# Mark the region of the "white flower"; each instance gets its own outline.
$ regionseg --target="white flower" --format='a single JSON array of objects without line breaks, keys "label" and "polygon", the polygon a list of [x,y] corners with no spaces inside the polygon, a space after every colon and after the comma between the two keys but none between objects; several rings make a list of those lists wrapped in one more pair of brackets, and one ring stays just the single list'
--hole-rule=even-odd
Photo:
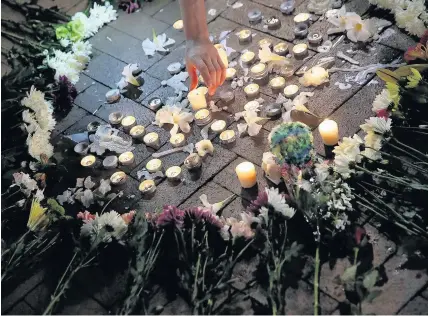
[{"label": "white flower", "polygon": [[350,159],[349,158],[349,157],[345,155],[340,155],[336,154],[335,156],[334,163],[334,170],[341,175],[345,179],[350,177],[351,173],[355,172],[354,171],[354,170],[349,167],[350,163],[354,161]]},{"label": "white flower", "polygon": [[339,230],[340,231],[345,230],[345,226],[349,224],[351,222],[349,221],[348,220],[348,216],[346,214],[342,213],[340,218],[338,217],[334,219],[334,222],[335,228]]},{"label": "white flower", "polygon": [[136,64],[130,64],[126,66],[125,66],[123,70],[122,74],[125,78],[126,82],[130,83],[135,86],[141,86],[135,77],[134,78],[133,71],[138,69],[138,65]]},{"label": "white flower", "polygon": [[392,102],[389,92],[387,89],[383,89],[381,93],[377,95],[373,103],[372,111],[374,112],[378,112],[382,110],[386,110],[388,107]]},{"label": "white flower", "polygon": [[165,124],[172,124],[175,126],[171,129],[170,134],[173,135],[177,133],[179,129],[185,133],[190,132],[190,125],[189,123],[193,121],[194,115],[180,107],[176,106],[164,106],[156,113],[155,124],[161,127]]},{"label": "white flower", "polygon": [[118,213],[114,211],[110,211],[99,216],[97,214],[95,219],[91,221],[87,222],[82,225],[80,233],[82,237],[89,237],[92,243],[96,243],[97,244],[103,242],[108,243],[115,239],[119,241],[126,233],[128,228],[124,220]]},{"label": "white flower", "polygon": [[405,28],[407,32],[418,37],[422,37],[423,36],[426,29],[424,22],[420,19],[416,17],[415,17],[409,21],[408,20],[406,24],[405,22]]},{"label": "white flower", "polygon": [[90,189],[86,189],[80,197],[80,200],[83,205],[87,208],[92,204],[94,203],[94,198],[93,193]]},{"label": "white flower", "polygon": [[74,204],[73,192],[72,191],[68,189],[69,190],[64,191],[63,194],[57,196],[56,198],[59,204],[63,205],[65,203]]},{"label": "white flower", "polygon": [[327,17],[329,22],[336,26],[336,27],[345,31],[347,23],[350,23],[351,21],[360,19],[359,15],[353,12],[346,12],[346,7],[342,5],[341,9],[337,10],[336,13]]},{"label": "white flower", "polygon": [[86,65],[90,60],[90,56],[92,53],[92,45],[87,41],[78,41],[72,44],[72,50],[74,54],[74,58],[82,65]]},{"label": "white flower", "polygon": [[333,152],[335,153],[336,157],[339,156],[344,156],[350,161],[354,161],[359,162],[361,161],[360,152],[360,145],[363,144],[363,140],[357,135],[355,134],[352,138],[348,137],[344,137],[342,141],[338,145],[334,147]]},{"label": "white flower", "polygon": [[77,181],[76,186],[77,187],[79,187],[84,186],[86,190],[87,189],[91,189],[94,188],[95,184],[95,182],[93,182],[91,176],[89,176],[85,178],[83,182],[83,185],[79,185],[80,183],[80,181]]},{"label": "white flower", "polygon": [[211,211],[214,214],[216,214],[223,209],[226,204],[235,196],[233,195],[232,195],[224,200],[216,203],[212,204],[208,202],[208,198],[206,194],[202,194],[199,198],[204,207]]},{"label": "white flower", "polygon": [[29,176],[30,175],[22,172],[18,172],[20,173],[14,173],[13,175],[15,184],[11,186],[18,185],[25,196],[30,196],[31,192],[37,189],[38,189],[37,182]]},{"label": "white flower", "polygon": [[70,43],[70,40],[69,40],[65,38],[61,39],[60,38],[60,42],[59,40],[61,46],[63,47],[67,47]]},{"label": "white flower", "polygon": [[365,121],[367,123],[360,125],[361,129],[365,131],[366,133],[373,132],[374,132],[380,135],[384,135],[389,133],[391,129],[392,120],[389,118],[388,119],[381,117],[371,117]]},{"label": "white flower", "polygon": [[381,160],[382,158],[381,153],[378,151],[371,148],[366,148],[361,154],[365,157],[369,159],[370,160],[375,160],[373,161]]},{"label": "white flower", "polygon": [[111,190],[110,181],[109,179],[101,179],[100,184],[97,190],[99,192],[104,196],[107,193]]},{"label": "white flower", "polygon": [[295,213],[295,209],[289,206],[285,200],[284,194],[280,194],[278,188],[270,188],[266,187],[265,190],[267,194],[268,198],[268,202],[271,207],[277,212],[281,213],[284,217],[288,219],[293,217]]},{"label": "white flower", "polygon": [[147,56],[153,56],[156,51],[161,52],[169,52],[169,51],[166,47],[173,45],[175,42],[175,40],[167,37],[165,33],[162,34],[158,36],[153,38],[153,42],[147,38],[142,42],[142,46],[144,51]]},{"label": "white flower", "polygon": [[233,217],[229,217],[225,219],[223,217],[224,224],[225,224],[223,228],[222,229],[222,234],[223,238],[227,240],[229,236],[229,230],[230,228],[230,233],[233,237],[234,238],[242,237],[246,239],[251,239],[254,235],[254,233],[250,226],[247,222],[242,220],[240,221]]},{"label": "white flower", "polygon": [[107,1],[104,6],[94,3],[94,7],[90,10],[90,15],[89,19],[97,21],[98,25],[102,26],[103,24],[108,23],[112,21],[117,19],[117,14],[116,10],[114,10],[113,6]]},{"label": "white flower", "polygon": [[324,161],[324,162],[315,164],[315,174],[316,172],[318,182],[320,182],[320,183],[324,182],[327,178],[329,176],[331,167],[329,163]]},{"label": "white flower", "polygon": [[262,127],[262,125],[258,124],[257,123],[265,119],[266,118],[258,117],[256,110],[247,110],[243,112],[243,117],[246,122],[247,123],[241,123],[237,125],[239,134],[239,136],[247,130],[249,136],[257,136],[260,131]]},{"label": "white flower", "polygon": [[53,151],[54,149],[51,143],[49,142],[50,138],[50,132],[38,128],[32,136],[30,135],[28,136],[27,141],[28,151],[31,156],[41,162],[41,155],[45,155],[49,158],[53,156]]},{"label": "white flower", "polygon": [[347,36],[351,41],[356,42],[366,42],[374,35],[374,31],[373,33],[374,28],[373,23],[369,20],[363,20],[359,17],[360,18],[354,18],[347,20],[346,26],[347,32]]}]

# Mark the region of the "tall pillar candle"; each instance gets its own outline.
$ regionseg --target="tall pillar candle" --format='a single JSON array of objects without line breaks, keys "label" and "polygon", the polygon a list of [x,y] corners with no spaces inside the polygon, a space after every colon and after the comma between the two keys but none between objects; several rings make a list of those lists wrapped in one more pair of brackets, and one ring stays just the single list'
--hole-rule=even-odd
[{"label": "tall pillar candle", "polygon": [[337,144],[339,140],[339,135],[338,124],[334,121],[329,119],[325,119],[319,126],[319,131],[324,144],[328,146],[333,146]]}]

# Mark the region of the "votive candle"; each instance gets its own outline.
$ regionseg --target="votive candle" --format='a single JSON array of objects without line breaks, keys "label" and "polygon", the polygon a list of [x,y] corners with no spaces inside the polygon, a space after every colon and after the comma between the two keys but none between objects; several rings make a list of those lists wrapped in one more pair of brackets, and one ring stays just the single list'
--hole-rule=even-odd
[{"label": "votive candle", "polygon": [[285,87],[283,93],[284,91],[284,96],[287,98],[293,99],[297,94],[299,90],[299,87],[296,85],[289,85]]},{"label": "votive candle", "polygon": [[136,118],[133,116],[127,116],[123,118],[121,122],[122,127],[127,131],[129,131],[132,127],[136,125]]},{"label": "votive candle", "polygon": [[235,169],[238,178],[242,187],[245,188],[250,188],[255,186],[257,182],[255,165],[250,162],[241,162]]},{"label": "votive candle", "polygon": [[175,134],[170,137],[170,142],[173,147],[179,147],[183,146],[186,140],[184,134],[180,133]]},{"label": "votive candle", "polygon": [[205,87],[200,87],[202,88],[195,89],[189,92],[187,97],[191,105],[193,110],[196,111],[202,109],[207,108],[207,104],[205,94],[205,89],[200,89]]},{"label": "votive candle", "polygon": [[319,126],[319,131],[324,144],[328,146],[333,146],[337,144],[339,140],[339,135],[338,124],[334,121],[330,119],[325,119]]},{"label": "votive candle", "polygon": [[146,168],[150,173],[154,173],[158,171],[161,171],[162,167],[162,161],[159,159],[152,159],[146,164]]},{"label": "votive candle", "polygon": [[135,158],[133,153],[131,152],[123,152],[119,157],[119,162],[123,165],[131,165],[134,161]]}]

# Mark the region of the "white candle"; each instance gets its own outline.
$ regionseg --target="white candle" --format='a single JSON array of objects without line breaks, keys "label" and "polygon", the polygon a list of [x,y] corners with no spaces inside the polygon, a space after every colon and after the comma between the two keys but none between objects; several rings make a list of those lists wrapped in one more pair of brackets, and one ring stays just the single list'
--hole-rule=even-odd
[{"label": "white candle", "polygon": [[240,58],[243,63],[246,64],[250,64],[254,61],[255,57],[255,53],[251,51],[246,51],[248,52],[243,53]]},{"label": "white candle", "polygon": [[177,30],[182,31],[183,29],[183,20],[178,20],[173,24],[173,28]]},{"label": "white candle", "polygon": [[297,24],[301,24],[299,23],[305,24],[309,24],[309,22],[311,15],[308,13],[302,13],[298,14],[294,17],[294,22]]},{"label": "white candle", "polygon": [[218,53],[225,68],[227,68],[229,63],[228,64],[228,59],[227,54],[224,48],[221,44],[218,44],[214,45],[217,50]]},{"label": "white candle", "polygon": [[244,88],[244,91],[248,98],[249,97],[257,97],[259,94],[259,85],[254,83],[252,83],[248,85]]},{"label": "white candle", "polygon": [[132,127],[130,131],[130,133],[131,137],[135,139],[142,140],[144,136],[145,132],[145,127],[141,125],[137,125],[133,127]]},{"label": "white candle", "polygon": [[222,132],[219,137],[220,138],[220,142],[224,145],[227,145],[233,143],[236,139],[236,133],[232,130],[226,130]]},{"label": "white candle", "polygon": [[161,171],[162,167],[162,161],[159,159],[152,159],[146,164],[146,168],[149,172],[154,173],[158,171]]},{"label": "white candle", "polygon": [[195,113],[195,121],[196,125],[201,126],[203,126],[209,123],[211,120],[212,119],[210,111],[207,109],[201,109]]},{"label": "white candle", "polygon": [[[195,89],[189,92],[187,97],[191,105],[193,110],[196,111],[202,109],[207,108],[207,104],[205,94],[206,89],[205,87],[200,87],[202,88]],[[205,89],[201,89],[204,88],[205,88]]]},{"label": "white candle", "polygon": [[286,42],[282,42],[277,44],[276,44],[273,49],[275,54],[282,55],[280,56],[284,56],[288,53],[289,47],[288,49],[288,44],[284,43]]},{"label": "white candle", "polygon": [[133,116],[127,116],[123,118],[121,122],[122,127],[127,131],[129,131],[132,127],[136,125],[136,118]]},{"label": "white candle", "polygon": [[254,165],[250,162],[242,162],[237,166],[235,170],[241,185],[244,188],[250,188],[256,185],[257,181],[256,176],[256,170]]},{"label": "white candle", "polygon": [[170,140],[169,140],[172,146],[175,147],[179,147],[183,146],[186,140],[184,134],[180,133],[178,133],[176,134],[171,136]]},{"label": "white candle", "polygon": [[123,171],[119,171],[114,173],[113,174],[110,178],[110,180],[111,184],[116,185],[122,184],[126,181],[127,177],[127,176]]},{"label": "white candle", "polygon": [[319,126],[318,128],[322,139],[324,144],[329,146],[333,146],[337,144],[339,140],[339,135],[338,124],[334,121],[329,119],[325,119]]},{"label": "white candle", "polygon": [[272,90],[278,90],[284,88],[286,82],[284,78],[277,76],[279,77],[274,77],[274,78],[270,80],[269,84]]},{"label": "white candle", "polygon": [[123,165],[131,165],[134,161],[134,154],[131,152],[123,152],[119,157],[119,162]]},{"label": "white candle", "polygon": [[223,120],[217,120],[210,126],[211,130],[215,133],[220,133],[225,130],[226,126],[226,122]]},{"label": "white candle", "polygon": [[233,79],[236,75],[236,69],[232,68],[227,68],[226,71],[226,79],[229,80],[233,80]]},{"label": "white candle", "polygon": [[292,50],[295,57],[302,57],[307,55],[308,53],[308,46],[306,44],[302,43],[294,46]]},{"label": "white candle", "polygon": [[158,133],[152,132],[144,136],[143,141],[146,145],[155,149],[158,149],[160,146],[160,142]]},{"label": "white candle", "polygon": [[94,165],[96,161],[96,157],[92,155],[90,155],[83,157],[81,160],[81,165],[84,167],[89,167],[87,168],[94,166]]},{"label": "white candle", "polygon": [[144,180],[139,186],[139,191],[143,193],[144,194],[151,194],[155,192],[156,190],[156,186],[154,181],[150,179],[151,180]]},{"label": "white candle", "polygon": [[297,94],[299,90],[299,87],[296,85],[289,85],[284,88],[284,96],[287,98],[293,99]]},{"label": "white candle", "polygon": [[253,75],[258,75],[264,72],[266,68],[266,65],[262,63],[259,63],[257,64],[250,68],[252,69],[250,70]]},{"label": "white candle", "polygon": [[238,38],[241,45],[242,44],[250,42],[252,39],[252,34],[250,30],[246,29],[243,29],[245,30],[241,30],[238,34]]},{"label": "white candle", "polygon": [[168,179],[168,180],[172,181],[176,181],[180,180],[182,172],[182,171],[181,167],[177,166],[173,166],[167,169],[165,174]]}]

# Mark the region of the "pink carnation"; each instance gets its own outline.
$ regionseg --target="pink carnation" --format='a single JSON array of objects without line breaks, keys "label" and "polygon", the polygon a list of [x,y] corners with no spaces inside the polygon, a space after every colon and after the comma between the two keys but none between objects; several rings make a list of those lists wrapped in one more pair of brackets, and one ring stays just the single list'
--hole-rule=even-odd
[{"label": "pink carnation", "polygon": [[124,221],[128,226],[129,224],[133,219],[135,215],[136,211],[135,210],[131,210],[130,212],[122,214],[121,216]]},{"label": "pink carnation", "polygon": [[79,212],[77,215],[77,218],[82,219],[83,222],[86,223],[87,223],[95,219],[97,217],[86,210],[82,213],[83,212]]}]

